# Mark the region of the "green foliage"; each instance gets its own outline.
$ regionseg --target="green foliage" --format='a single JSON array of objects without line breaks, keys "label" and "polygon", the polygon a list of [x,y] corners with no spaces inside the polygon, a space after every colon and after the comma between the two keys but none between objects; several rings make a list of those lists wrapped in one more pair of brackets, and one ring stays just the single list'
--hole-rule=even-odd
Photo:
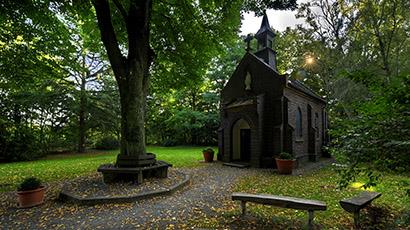
[{"label": "green foliage", "polygon": [[156,55],[156,59],[153,65],[152,79],[153,87],[161,87],[160,91],[170,87],[173,88],[194,87],[202,82],[202,78],[206,73],[213,58],[223,53],[225,48],[234,42],[236,38],[236,33],[240,24],[240,15],[241,1],[184,1],[178,0],[173,3],[166,1],[162,1],[154,2],[153,6],[151,42]]},{"label": "green foliage", "polygon": [[[331,132],[333,138],[332,154],[336,156],[341,162],[349,163],[350,169],[342,174],[345,181],[344,186],[353,179],[357,172],[351,168],[374,169],[380,169],[402,172],[410,170],[410,158],[408,151],[410,144],[408,137],[410,134],[410,97],[409,90],[410,76],[397,76],[389,85],[372,85],[372,99],[353,105],[356,116],[351,118],[340,118],[335,121],[334,126]],[[369,184],[376,180],[375,175],[368,172]]]},{"label": "green foliage", "polygon": [[292,155],[292,154],[286,152],[282,152],[281,154],[280,152],[279,159],[287,160],[291,160],[294,159]]},{"label": "green foliage", "polygon": [[214,150],[210,147],[203,149],[202,153],[203,152],[207,152],[211,154],[214,154]]},{"label": "green foliage", "polygon": [[410,226],[410,209],[408,210],[406,210],[404,214],[402,216],[398,221],[398,225],[399,224],[403,226]]},{"label": "green foliage", "polygon": [[18,186],[18,191],[26,191],[33,190],[37,189],[41,187],[41,182],[38,178],[34,177],[31,177],[24,179],[22,183]]},{"label": "green foliage", "polygon": [[12,130],[7,129],[3,123],[3,127],[0,127],[2,136],[0,139],[0,143],[2,146],[0,150],[0,156],[3,156],[6,160],[11,161],[24,161],[36,159],[44,155],[44,151],[39,137],[39,132],[35,130],[25,126],[21,125]]},{"label": "green foliage", "polygon": [[188,143],[203,144],[216,144],[216,129],[218,126],[218,118],[216,114],[208,114],[203,112],[188,110],[190,109],[183,109],[176,112],[174,115],[164,122],[172,134],[172,138],[178,142],[184,144]]},{"label": "green foliage", "polygon": [[355,181],[359,178],[366,178],[365,182],[360,187],[367,189],[377,185],[380,181],[381,174],[375,171],[369,171],[368,168],[363,167],[361,168],[356,167],[358,166],[350,165],[350,167],[341,168],[337,169],[336,170],[340,178],[338,185],[338,187],[343,189],[344,188],[348,187],[351,182]]},{"label": "green foliage", "polygon": [[98,140],[95,145],[95,148],[99,150],[111,150],[119,148],[119,143],[118,139],[112,136],[105,136]]},{"label": "green foliage", "polygon": [[296,9],[297,5],[297,1],[295,0],[244,0],[243,3],[242,9],[247,12],[251,11],[256,13],[256,15],[262,15],[267,9],[284,10],[288,9],[292,10]]},{"label": "green foliage", "polygon": [[170,139],[167,139],[162,142],[162,146],[166,147],[170,147],[178,145],[176,144],[178,143],[174,140]]}]

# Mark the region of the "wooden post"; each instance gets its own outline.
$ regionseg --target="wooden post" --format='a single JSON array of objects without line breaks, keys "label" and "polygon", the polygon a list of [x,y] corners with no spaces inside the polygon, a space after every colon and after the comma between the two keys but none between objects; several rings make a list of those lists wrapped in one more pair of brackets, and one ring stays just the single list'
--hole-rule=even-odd
[{"label": "wooden post", "polygon": [[246,201],[241,201],[241,205],[242,215],[245,215],[246,211]]},{"label": "wooden post", "polygon": [[313,223],[314,215],[314,211],[312,210],[308,210],[308,228],[309,230],[313,229]]},{"label": "wooden post", "polygon": [[360,210],[354,212],[354,225],[355,229],[359,229],[360,228],[359,223],[359,218],[360,214],[359,214],[360,212],[358,211]]}]

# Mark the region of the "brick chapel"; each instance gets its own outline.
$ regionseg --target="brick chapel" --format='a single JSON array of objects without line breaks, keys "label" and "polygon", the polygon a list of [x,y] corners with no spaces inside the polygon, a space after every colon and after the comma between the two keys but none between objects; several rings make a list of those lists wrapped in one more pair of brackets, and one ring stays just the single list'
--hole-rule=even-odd
[{"label": "brick chapel", "polygon": [[275,34],[271,28],[265,13],[259,30],[255,35],[258,45],[257,51],[253,53],[249,49],[240,62],[221,93],[221,104],[220,109],[221,125],[218,131],[219,160],[226,162],[236,162],[254,167],[275,167],[274,157],[283,152],[292,153],[299,166],[308,161],[316,161],[322,154],[322,148],[326,140],[327,116],[325,111],[326,101],[319,96],[300,81],[289,79],[287,74],[282,75],[278,73],[276,62],[276,53],[272,48],[273,41]]}]

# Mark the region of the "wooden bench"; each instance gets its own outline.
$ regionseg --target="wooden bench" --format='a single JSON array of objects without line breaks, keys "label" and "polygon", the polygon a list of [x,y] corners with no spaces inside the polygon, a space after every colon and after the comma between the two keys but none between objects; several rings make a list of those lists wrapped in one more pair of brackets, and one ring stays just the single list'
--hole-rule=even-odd
[{"label": "wooden bench", "polygon": [[246,211],[246,202],[250,202],[286,208],[301,210],[308,210],[308,229],[312,229],[314,216],[314,211],[325,210],[327,209],[326,203],[321,201],[298,198],[285,196],[281,196],[262,194],[235,193],[232,193],[232,200],[236,201],[237,200],[241,201],[242,216]]},{"label": "wooden bench", "polygon": [[358,195],[354,197],[342,200],[339,202],[343,209],[349,212],[354,214],[354,224],[357,229],[359,226],[359,216],[360,210],[368,205],[375,199],[381,196],[381,193],[375,192],[369,192],[365,191],[367,192],[363,192]]}]

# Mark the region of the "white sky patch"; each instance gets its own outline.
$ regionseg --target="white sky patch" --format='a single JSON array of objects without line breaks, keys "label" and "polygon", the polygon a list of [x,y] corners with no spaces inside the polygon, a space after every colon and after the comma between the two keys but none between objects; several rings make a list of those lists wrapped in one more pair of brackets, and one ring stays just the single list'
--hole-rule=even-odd
[{"label": "white sky patch", "polygon": [[[288,10],[284,11],[278,10],[267,10],[267,14],[270,25],[276,30],[280,31],[284,31],[288,27],[295,28],[297,24],[306,24],[303,19],[296,19],[295,14],[296,16],[297,10],[292,11]],[[262,20],[262,16],[256,18],[255,15],[252,11],[251,13],[246,13],[242,16],[244,16],[240,30],[240,35],[246,35],[250,33],[255,34],[258,30],[261,24]],[[308,0],[297,0],[298,4],[310,1]]]}]

